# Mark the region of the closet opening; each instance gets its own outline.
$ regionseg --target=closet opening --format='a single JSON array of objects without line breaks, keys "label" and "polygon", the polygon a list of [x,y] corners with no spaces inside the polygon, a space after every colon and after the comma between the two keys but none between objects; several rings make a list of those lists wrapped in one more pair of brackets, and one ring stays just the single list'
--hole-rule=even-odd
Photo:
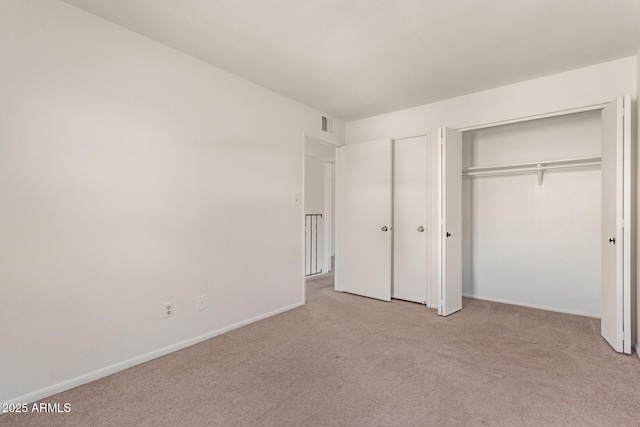
[{"label": "closet opening", "polygon": [[602,193],[600,161],[602,152],[600,111],[584,112],[462,132],[462,288],[463,296],[599,318],[601,301],[601,271]]},{"label": "closet opening", "polygon": [[469,129],[464,132],[442,128],[439,134],[439,209],[442,229],[439,234],[439,280],[438,294],[439,314],[448,315],[460,309],[462,294],[469,297],[600,318],[602,336],[618,352],[630,353],[634,334],[632,324],[635,260],[635,149],[631,143],[631,118],[630,95],[624,95],[599,108],[497,126]]}]

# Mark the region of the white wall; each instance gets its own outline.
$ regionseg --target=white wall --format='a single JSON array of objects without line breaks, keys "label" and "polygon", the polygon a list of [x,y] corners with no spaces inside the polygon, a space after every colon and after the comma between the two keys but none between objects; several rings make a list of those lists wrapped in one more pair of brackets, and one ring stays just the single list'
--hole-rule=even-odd
[{"label": "white wall", "polygon": [[[601,180],[599,167],[581,169],[549,170],[543,175],[543,183],[539,187],[537,174],[495,175],[463,179],[463,293],[467,296],[596,317],[600,316],[601,248]],[[502,126],[463,133],[463,167],[497,165],[601,156],[601,123],[599,111],[595,111]]]},{"label": "white wall", "polygon": [[[348,144],[384,138],[399,138],[425,134],[441,126],[460,128],[530,116],[608,102],[619,95],[631,93],[634,103],[636,98],[636,57],[629,57],[567,72],[523,82],[477,93],[347,123],[346,128],[346,143]],[[432,307],[437,300],[437,290],[435,286],[430,287]],[[437,170],[437,155],[432,155],[431,170]],[[432,144],[436,144],[437,138],[431,137]],[[429,224],[434,228],[434,217]],[[435,283],[433,274],[430,283]],[[433,146],[432,153],[437,153]]]},{"label": "white wall", "polygon": [[453,128],[462,128],[482,124],[590,105],[608,102],[617,96],[629,93],[635,98],[636,90],[636,61],[634,56],[567,72],[523,82],[386,114],[346,123],[346,144],[385,138],[398,138],[420,135],[442,126]]},{"label": "white wall", "polygon": [[[305,162],[305,214],[324,214],[325,210],[325,162],[320,158],[307,155]],[[307,274],[316,271],[326,271],[324,264],[324,217],[317,222],[317,235],[314,231],[314,228],[309,219],[307,223],[307,241],[305,251],[307,270]],[[309,244],[315,241],[317,242],[317,257],[315,256],[316,252],[316,246],[312,244],[310,249]],[[314,219],[312,224],[316,224],[316,219]]]},{"label": "white wall", "polygon": [[[302,208],[293,208],[293,195],[302,193],[303,133],[319,130],[321,113],[56,0],[6,0],[0,3],[0,201],[0,344],[0,401],[36,399],[109,373],[232,327],[303,303]],[[169,301],[175,302],[175,317],[164,320],[162,306]],[[196,296],[207,294],[207,310],[195,311]],[[345,127],[336,121],[339,135]]]}]

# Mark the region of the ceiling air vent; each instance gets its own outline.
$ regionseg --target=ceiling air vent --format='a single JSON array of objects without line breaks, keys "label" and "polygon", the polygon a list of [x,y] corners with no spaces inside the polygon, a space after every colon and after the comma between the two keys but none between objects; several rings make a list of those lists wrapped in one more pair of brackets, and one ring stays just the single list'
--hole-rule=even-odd
[{"label": "ceiling air vent", "polygon": [[329,118],[325,116],[321,116],[321,130],[330,134],[333,134],[333,119]]}]

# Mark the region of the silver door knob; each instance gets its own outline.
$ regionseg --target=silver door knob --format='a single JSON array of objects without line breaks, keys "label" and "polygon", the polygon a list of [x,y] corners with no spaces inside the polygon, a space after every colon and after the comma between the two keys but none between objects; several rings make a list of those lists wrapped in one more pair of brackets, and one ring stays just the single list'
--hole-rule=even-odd
[{"label": "silver door knob", "polygon": [[383,226],[382,228],[381,226],[381,230],[384,232],[387,232],[388,231],[388,227],[387,226]]},{"label": "silver door knob", "polygon": [[426,229],[422,226],[419,226],[417,230],[420,232],[424,232],[425,230]]}]

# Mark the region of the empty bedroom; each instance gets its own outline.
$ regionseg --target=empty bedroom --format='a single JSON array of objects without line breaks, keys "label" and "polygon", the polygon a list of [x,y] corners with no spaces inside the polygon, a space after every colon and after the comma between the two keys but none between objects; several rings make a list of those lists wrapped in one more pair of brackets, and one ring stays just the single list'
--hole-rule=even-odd
[{"label": "empty bedroom", "polygon": [[640,3],[636,0],[375,0],[277,1],[241,0],[0,0],[0,426],[295,426],[638,425],[640,417],[640,298],[636,285],[638,258],[638,97],[640,78]]}]

